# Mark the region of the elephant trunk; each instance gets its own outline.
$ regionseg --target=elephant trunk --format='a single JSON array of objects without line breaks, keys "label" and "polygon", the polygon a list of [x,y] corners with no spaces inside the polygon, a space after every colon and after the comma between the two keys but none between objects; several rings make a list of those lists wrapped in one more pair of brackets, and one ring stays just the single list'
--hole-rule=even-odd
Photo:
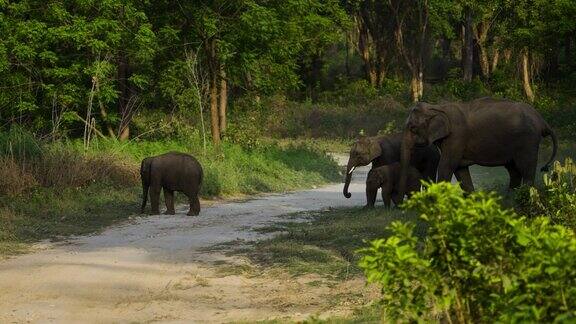
[{"label": "elephant trunk", "polygon": [[343,193],[346,198],[350,198],[351,197],[351,193],[349,191],[349,187],[351,180],[352,174],[354,170],[356,167],[357,166],[353,164],[351,160],[349,160],[347,165],[345,183]]},{"label": "elephant trunk", "polygon": [[413,148],[414,142],[412,134],[407,130],[405,130],[404,133],[401,146],[401,168],[399,186],[399,192],[400,202],[402,202],[405,194],[406,194],[406,189],[408,173],[410,165],[411,157],[411,153]]}]

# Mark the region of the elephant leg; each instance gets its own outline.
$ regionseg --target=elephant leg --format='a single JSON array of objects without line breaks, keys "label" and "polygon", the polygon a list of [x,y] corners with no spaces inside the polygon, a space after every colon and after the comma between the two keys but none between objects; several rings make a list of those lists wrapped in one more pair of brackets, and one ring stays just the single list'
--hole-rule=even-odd
[{"label": "elephant leg", "polygon": [[472,192],[474,191],[474,187],[470,173],[468,167],[461,167],[456,169],[455,174],[456,178],[460,183],[461,188],[465,191],[468,192]]},{"label": "elephant leg", "polygon": [[151,211],[151,214],[160,214],[159,207],[159,203],[161,187],[158,185],[152,185],[150,188]]},{"label": "elephant leg", "polygon": [[365,208],[373,208],[375,204],[377,194],[378,190],[378,187],[376,186],[371,185],[367,184],[366,189],[366,194],[367,202]]},{"label": "elephant leg", "polygon": [[[397,192],[396,192],[391,195],[392,202],[393,201],[395,206],[398,207],[402,202],[403,201]],[[412,195],[409,192],[405,195],[409,198]]]},{"label": "elephant leg", "polygon": [[167,188],[163,188],[165,202],[167,210],[166,210],[165,214],[170,215],[174,215],[175,213],[174,200],[174,191],[172,190],[168,190]]},{"label": "elephant leg", "polygon": [[430,182],[436,182],[437,178],[438,167],[440,158],[439,156],[430,156],[426,161],[425,167],[422,171],[422,176],[425,181]]},{"label": "elephant leg", "polygon": [[534,183],[537,165],[537,158],[538,154],[537,150],[534,152],[530,152],[522,156],[517,159],[515,159],[514,163],[517,169],[520,173],[522,178],[523,184],[526,185],[532,186]]},{"label": "elephant leg", "polygon": [[510,178],[509,188],[508,189],[509,191],[519,187],[521,185],[522,181],[522,175],[520,172],[513,163],[510,163],[505,166],[509,174]]},{"label": "elephant leg", "polygon": [[[382,191],[381,193],[384,205],[386,208],[390,208],[391,206],[391,200],[394,199],[391,192],[390,188],[382,187]],[[394,203],[397,204],[396,200],[394,200]]]},{"label": "elephant leg", "polygon": [[446,159],[442,158],[440,161],[438,168],[437,179],[438,182],[451,182],[453,174],[455,173],[457,166],[453,161]]},{"label": "elephant leg", "polygon": [[191,216],[195,216],[199,215],[201,209],[199,199],[198,194],[194,194],[189,197],[190,209],[187,215]]}]

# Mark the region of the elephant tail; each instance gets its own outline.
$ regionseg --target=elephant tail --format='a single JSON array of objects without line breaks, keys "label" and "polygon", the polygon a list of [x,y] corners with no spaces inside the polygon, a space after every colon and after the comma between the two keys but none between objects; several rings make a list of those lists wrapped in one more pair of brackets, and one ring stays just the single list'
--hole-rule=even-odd
[{"label": "elephant tail", "polygon": [[151,165],[150,161],[146,159],[142,161],[141,168],[141,172],[140,170],[141,176],[143,193],[141,209],[141,213],[145,213],[144,212],[147,202],[148,194],[150,185]]},{"label": "elephant tail", "polygon": [[541,172],[545,172],[549,171],[551,165],[556,157],[558,144],[556,135],[554,131],[548,126],[550,125],[546,125],[546,129],[543,132],[543,137],[550,136],[551,136],[553,144],[553,149],[552,154],[548,162],[541,168]]},{"label": "elephant tail", "polygon": [[143,183],[143,199],[141,209],[141,213],[145,213],[144,212],[147,202],[149,187],[149,185]]}]

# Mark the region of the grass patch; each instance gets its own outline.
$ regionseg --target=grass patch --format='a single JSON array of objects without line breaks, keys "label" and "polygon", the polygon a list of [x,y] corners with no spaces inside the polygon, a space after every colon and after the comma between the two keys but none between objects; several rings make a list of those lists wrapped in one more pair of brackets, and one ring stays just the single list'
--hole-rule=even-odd
[{"label": "grass patch", "polygon": [[87,234],[101,229],[119,220],[124,219],[136,212],[139,198],[139,191],[134,188],[126,189],[111,189],[105,184],[95,184],[84,188],[67,188],[60,190],[55,190],[44,188],[39,188],[25,196],[21,196],[8,198],[4,197],[0,198],[0,203],[3,207],[3,216],[0,220],[0,241],[10,243],[9,246],[33,242],[44,239],[56,239],[71,235]]},{"label": "grass patch", "polygon": [[79,141],[47,143],[38,140],[23,130],[15,128],[7,133],[0,133],[0,162],[7,167],[0,169],[0,255],[19,253],[23,245],[47,238],[51,239],[97,231],[119,220],[125,219],[138,211],[141,195],[139,176],[139,163],[142,158],[171,151],[187,152],[197,157],[203,165],[205,175],[201,194],[203,198],[223,197],[264,192],[279,192],[314,186],[340,179],[337,164],[322,151],[305,145],[293,144],[282,146],[270,143],[250,150],[227,142],[219,148],[207,147],[205,151],[198,139],[171,141],[131,141],[123,143],[112,140],[95,140],[87,151]]},{"label": "grass patch", "polygon": [[415,219],[412,215],[398,210],[389,211],[382,208],[377,208],[373,210],[365,210],[358,208],[349,208],[309,213],[304,217],[308,218],[308,222],[290,222],[279,224],[273,227],[267,227],[261,230],[268,232],[280,232],[282,233],[272,238],[257,242],[254,247],[248,251],[243,251],[255,264],[265,267],[279,267],[295,276],[313,273],[332,279],[342,280],[361,273],[357,265],[359,258],[354,251],[364,246],[364,241],[387,236],[389,232],[385,229],[393,220],[411,220]]}]

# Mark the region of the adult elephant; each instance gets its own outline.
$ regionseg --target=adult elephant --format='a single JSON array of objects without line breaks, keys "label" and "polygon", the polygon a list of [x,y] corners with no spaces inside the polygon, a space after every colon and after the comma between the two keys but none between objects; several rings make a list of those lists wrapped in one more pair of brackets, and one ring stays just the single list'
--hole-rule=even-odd
[{"label": "adult elephant", "polygon": [[[397,162],[400,162],[402,141],[403,137],[402,132],[389,135],[370,137],[362,136],[352,145],[347,165],[345,183],[343,193],[346,198],[350,198],[351,194],[349,188],[353,172],[357,166],[364,166],[372,163],[372,169]],[[440,157],[437,147],[429,146],[415,147],[410,157],[410,165],[414,166],[422,175],[422,177],[428,181],[435,180],[437,167]],[[376,197],[378,188],[373,189],[366,187],[367,207],[373,207]]]},{"label": "adult elephant", "polygon": [[141,209],[143,214],[147,201],[148,194],[150,191],[151,207],[152,214],[159,214],[159,198],[161,189],[164,193],[165,203],[167,208],[166,213],[171,215],[175,214],[174,201],[174,191],[182,192],[188,197],[190,208],[188,215],[195,216],[200,213],[200,204],[198,195],[200,190],[203,178],[203,171],[199,162],[192,156],[184,153],[176,152],[169,152],[164,154],[143,159],[140,170],[143,192],[143,199]]},{"label": "adult elephant", "polygon": [[464,190],[469,191],[475,190],[467,167],[476,164],[483,166],[504,166],[510,174],[510,188],[515,188],[523,184],[533,185],[537,164],[539,145],[543,137],[551,136],[553,143],[553,154],[541,171],[547,170],[555,157],[557,150],[557,139],[553,131],[539,113],[530,105],[514,101],[488,98],[483,98],[464,103],[452,103],[437,105],[418,103],[411,110],[407,120],[402,141],[400,193],[405,193],[408,168],[413,147],[435,144],[440,150],[441,156],[438,168],[438,181],[450,181],[453,174],[457,176]]}]

